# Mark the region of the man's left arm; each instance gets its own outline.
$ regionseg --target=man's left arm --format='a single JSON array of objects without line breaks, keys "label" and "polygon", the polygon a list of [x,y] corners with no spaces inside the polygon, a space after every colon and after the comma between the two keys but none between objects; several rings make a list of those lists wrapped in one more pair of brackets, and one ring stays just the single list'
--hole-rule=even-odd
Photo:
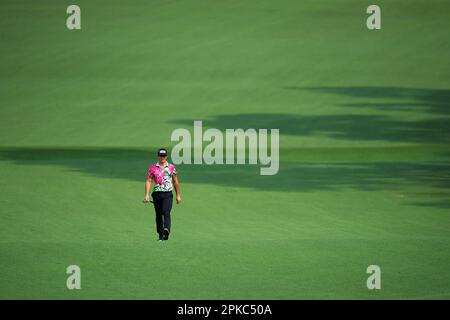
[{"label": "man's left arm", "polygon": [[176,201],[178,205],[181,201],[181,197],[179,189],[179,185],[178,178],[175,174],[175,176],[173,176],[173,181],[176,194]]}]

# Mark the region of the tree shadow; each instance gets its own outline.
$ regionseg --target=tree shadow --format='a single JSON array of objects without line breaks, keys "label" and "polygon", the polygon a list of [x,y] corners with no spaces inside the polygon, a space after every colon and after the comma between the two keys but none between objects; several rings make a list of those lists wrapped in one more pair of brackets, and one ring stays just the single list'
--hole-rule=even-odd
[{"label": "tree shadow", "polygon": [[[446,143],[450,142],[448,113],[450,97],[450,90],[357,87],[349,88],[310,88],[288,87],[289,90],[306,90],[324,94],[339,94],[350,98],[367,99],[367,102],[352,101],[337,106],[345,109],[349,107],[379,109],[382,113],[372,115],[352,113],[347,109],[344,114],[308,115],[269,113],[235,114],[226,114],[203,120],[204,127],[212,127],[220,129],[235,128],[280,129],[280,134],[302,136],[324,135],[337,139],[352,141],[418,142],[426,144]],[[320,159],[309,161],[298,159],[296,155],[284,158],[281,150],[280,170],[276,176],[263,176],[259,174],[260,166],[240,165],[178,165],[180,180],[186,183],[190,183],[279,192],[314,192],[350,189],[365,191],[390,190],[401,193],[412,185],[423,186],[424,193],[407,203],[422,206],[432,206],[440,208],[450,208],[450,164],[444,161],[424,162],[400,161],[368,162],[343,160],[337,163],[323,151]],[[145,179],[148,166],[155,162],[155,150],[124,148],[1,148],[0,153],[0,161],[9,161],[21,165],[39,165],[60,166],[70,170],[103,178],[122,179],[141,182]],[[388,115],[384,110],[403,111],[413,111],[429,117],[412,120],[403,117]],[[178,119],[170,122],[192,128],[194,119]],[[396,101],[383,101],[391,99]]]},{"label": "tree shadow", "polygon": [[[397,119],[384,115],[361,115],[351,114],[329,115],[313,115],[301,116],[293,114],[258,113],[250,114],[222,115],[203,120],[203,126],[223,130],[230,128],[280,129],[280,134],[306,137],[316,135],[327,136],[337,139],[351,141],[380,141],[418,143],[446,143],[450,142],[448,131],[450,124],[450,119],[434,119],[410,121]],[[199,119],[172,121],[188,128],[193,126],[193,121]]]},{"label": "tree shadow", "polygon": [[20,165],[51,166],[68,168],[68,170],[103,178],[123,179],[134,181],[142,181],[146,176],[148,168],[150,165],[156,162],[155,157],[158,149],[106,148],[67,148],[27,147],[25,148],[0,148],[0,161],[11,161],[16,164]]},{"label": "tree shadow", "polygon": [[355,103],[341,104],[338,106],[343,106],[363,108],[370,108],[379,109],[385,111],[389,110],[404,111],[419,111],[434,115],[450,115],[450,90],[446,89],[405,88],[397,87],[299,87],[291,86],[284,89],[293,90],[308,91],[323,94],[331,94],[342,95],[353,98],[362,98],[374,100],[394,100],[391,102],[373,102],[367,101],[364,103]]},{"label": "tree shadow", "polygon": [[[230,188],[244,188],[261,191],[286,192],[305,192],[338,191],[348,189],[363,191],[389,190],[403,194],[407,186],[420,185],[425,187],[424,192],[428,192],[425,198],[414,195],[413,200],[409,198],[405,199],[406,203],[443,208],[450,208],[450,164],[445,162],[429,162],[425,163],[405,162],[380,162],[376,163],[358,162],[335,162],[325,161],[291,162],[281,161],[280,170],[276,176],[260,176],[259,171],[259,166],[243,165],[177,165],[181,183],[188,183],[223,186]],[[18,165],[55,166],[101,178],[118,179],[140,182],[145,180],[148,166],[155,162],[154,158],[155,150],[134,149],[90,148],[85,149],[41,148],[2,148],[0,152],[0,161],[10,161]],[[430,188],[438,190],[436,193],[430,192]]]},{"label": "tree shadow", "polygon": [[[287,90],[307,91],[319,94],[332,94],[345,96],[349,98],[349,102],[335,105],[340,109],[344,109],[337,114],[313,115],[284,114],[277,113],[225,114],[206,119],[202,119],[204,127],[211,127],[223,130],[229,128],[246,128],[265,129],[275,128],[280,129],[280,134],[301,136],[305,137],[315,135],[326,136],[340,140],[357,141],[376,141],[418,143],[450,143],[450,90],[425,89],[386,87],[283,87]],[[179,119],[170,122],[180,125],[191,127],[195,119]],[[361,110],[373,110],[376,114],[361,114]],[[389,111],[410,112],[403,115],[393,114]],[[361,103],[361,99],[367,100]]]}]

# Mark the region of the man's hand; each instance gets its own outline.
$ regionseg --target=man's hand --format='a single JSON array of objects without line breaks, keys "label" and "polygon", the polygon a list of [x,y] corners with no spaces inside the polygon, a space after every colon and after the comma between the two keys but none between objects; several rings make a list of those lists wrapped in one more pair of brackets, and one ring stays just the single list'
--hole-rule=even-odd
[{"label": "man's hand", "polygon": [[176,195],[176,201],[178,205],[181,201],[181,196],[180,195]]},{"label": "man's hand", "polygon": [[144,201],[145,202],[147,203],[150,202],[148,193],[146,196],[145,194]]}]

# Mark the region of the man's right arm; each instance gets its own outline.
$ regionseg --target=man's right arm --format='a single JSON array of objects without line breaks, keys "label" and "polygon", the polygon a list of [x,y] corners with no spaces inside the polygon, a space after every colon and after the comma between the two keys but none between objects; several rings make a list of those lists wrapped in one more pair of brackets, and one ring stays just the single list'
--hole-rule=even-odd
[{"label": "man's right arm", "polygon": [[151,178],[147,178],[145,185],[145,195],[144,200],[145,202],[149,202],[149,194],[151,187],[152,180]]}]

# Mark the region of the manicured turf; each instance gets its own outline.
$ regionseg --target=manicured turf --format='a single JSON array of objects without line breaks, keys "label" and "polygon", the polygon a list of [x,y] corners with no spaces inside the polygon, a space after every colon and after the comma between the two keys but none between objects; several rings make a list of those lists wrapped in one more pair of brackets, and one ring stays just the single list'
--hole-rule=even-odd
[{"label": "manicured turf", "polygon": [[[372,2],[358,1],[231,0],[227,1],[76,1],[82,12],[82,31],[68,31],[65,25],[67,1],[4,1],[0,5],[0,298],[49,299],[381,299],[450,298],[450,129],[449,1],[376,1],[382,7],[382,30],[369,32],[366,27],[366,8]],[[193,120],[203,120],[204,128],[280,128],[280,170],[277,176],[259,176],[259,166],[178,166],[183,203],[173,208],[173,231],[169,242],[156,242],[153,207],[142,203],[146,171],[158,146],[173,146],[169,137],[176,127],[192,130]],[[382,269],[382,290],[366,289],[366,268],[374,263]],[[66,267],[73,264],[81,266],[81,290],[66,289]]]}]

